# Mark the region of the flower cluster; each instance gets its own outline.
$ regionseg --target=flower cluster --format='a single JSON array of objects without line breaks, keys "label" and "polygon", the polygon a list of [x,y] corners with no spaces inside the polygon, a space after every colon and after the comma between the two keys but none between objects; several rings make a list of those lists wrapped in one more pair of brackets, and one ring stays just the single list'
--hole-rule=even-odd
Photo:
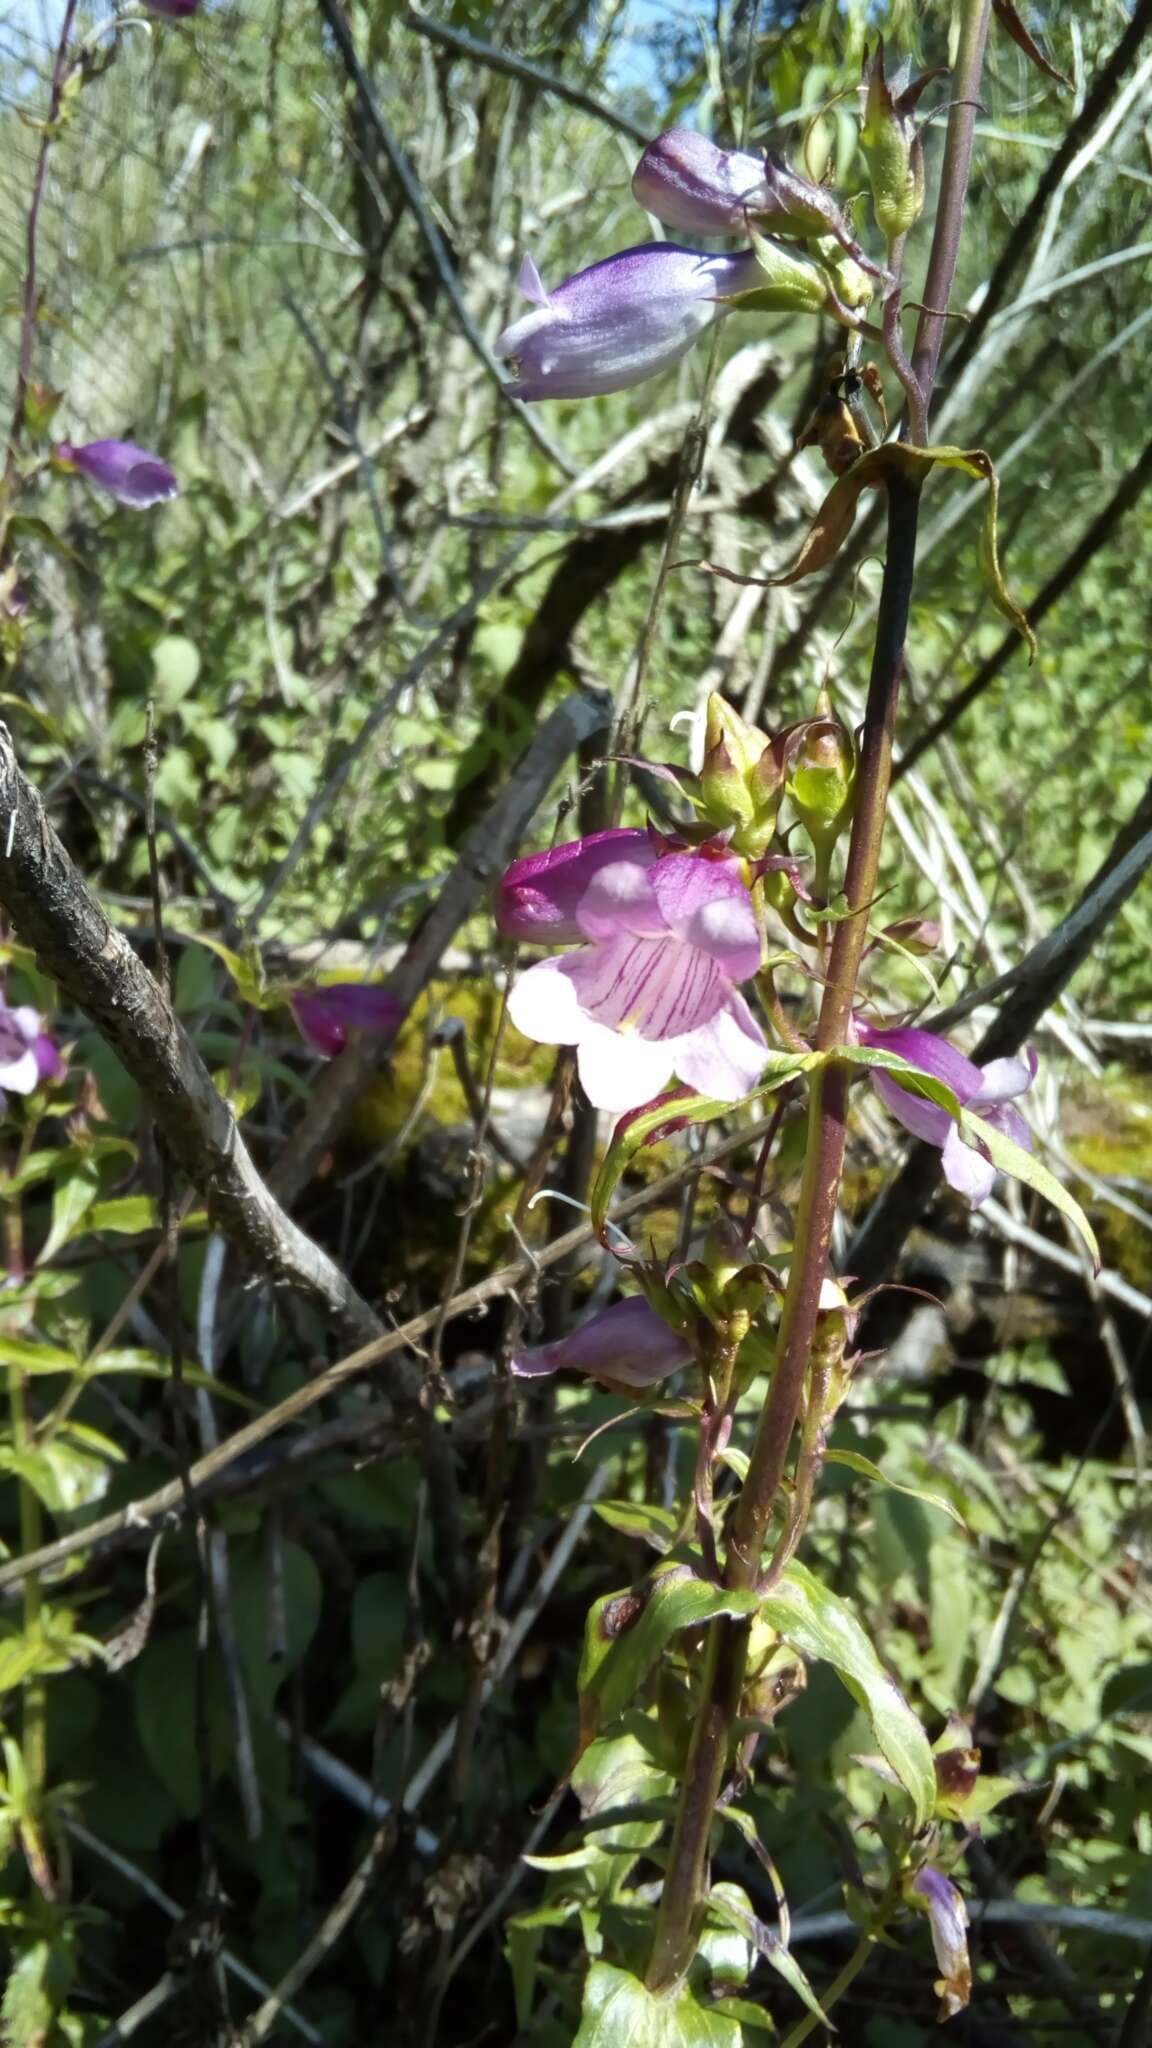
[{"label": "flower cluster", "polygon": [[533,309],[504,329],[495,352],[513,365],[510,394],[526,400],[585,397],[627,389],[676,363],[726,307],[830,315],[855,329],[883,271],[860,248],[830,192],[795,173],[779,156],[724,150],[692,130],[670,130],[646,148],[633,178],[633,195],[647,212],[676,233],[741,237],[748,246],[733,254],[713,254],[674,243],[652,242],[618,252],[548,290],[531,256],[525,258],[517,282]]},{"label": "flower cluster", "polygon": [[[798,939],[820,948],[820,931],[805,930],[797,913],[827,900],[831,852],[851,818],[855,772],[854,742],[822,695],[815,715],[771,738],[747,726],[717,697],[710,705],[700,774],[663,767],[698,812],[697,826],[677,837],[649,828],[615,828],[514,861],[500,884],[495,916],[504,937],[563,949],[529,966],[514,982],[507,1002],[511,1021],[530,1040],[574,1048],[580,1083],[593,1106],[622,1115],[654,1101],[672,1080],[715,1103],[735,1103],[755,1092],[770,1058],[769,1040],[743,989],[760,985],[779,1024],[769,984],[762,981],[770,909],[782,916]],[[900,1064],[948,1088],[957,1105],[1027,1150],[1029,1130],[1014,1103],[1033,1083],[1036,1058],[998,1060],[981,1069],[948,1042],[925,1030],[883,1026],[860,1014],[850,1029],[854,1053],[876,1053],[875,1065],[864,1059],[881,1099],[906,1129],[940,1149],[946,1179],[976,1204],[987,1198],[995,1179],[995,1166],[957,1127],[954,1112],[903,1083]],[[788,840],[798,825],[812,846],[815,898],[808,889]],[[931,927],[918,920],[895,928],[914,950],[931,941]],[[781,807],[787,802],[792,823],[781,828]]]}]

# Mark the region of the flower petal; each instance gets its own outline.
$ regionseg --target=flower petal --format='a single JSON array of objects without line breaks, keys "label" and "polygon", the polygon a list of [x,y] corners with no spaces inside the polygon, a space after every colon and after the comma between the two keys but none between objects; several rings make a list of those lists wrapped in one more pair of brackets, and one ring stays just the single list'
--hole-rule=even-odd
[{"label": "flower petal", "polygon": [[507,1011],[512,1023],[526,1037],[544,1044],[575,1045],[587,1026],[571,976],[565,970],[570,962],[554,958],[536,963],[519,976],[508,994]]},{"label": "flower petal", "polygon": [[981,1078],[979,1089],[969,1104],[978,1113],[983,1114],[986,1107],[1009,1101],[1027,1092],[1035,1078],[1038,1062],[1036,1052],[1030,1051],[1027,1058],[1007,1057],[993,1060],[980,1070]]},{"label": "flower petal", "polygon": [[691,1349],[639,1295],[613,1304],[561,1339],[550,1344],[514,1354],[509,1365],[514,1377],[540,1377],[565,1369],[594,1375],[615,1384],[642,1390],[656,1384],[692,1360]]},{"label": "flower petal", "polygon": [[892,1115],[913,1135],[936,1147],[942,1147],[954,1125],[946,1110],[916,1095],[901,1085],[896,1077],[879,1069],[872,1069],[870,1077],[874,1088]]},{"label": "flower petal", "polygon": [[68,1070],[67,1062],[49,1033],[39,1032],[36,1037],[31,1048],[37,1063],[38,1072],[41,1080],[58,1080],[64,1078]]},{"label": "flower petal", "polygon": [[593,877],[577,908],[577,921],[582,934],[590,940],[611,941],[623,934],[639,937],[668,938],[670,929],[654,892],[652,878],[662,863],[649,864],[624,859],[611,862]]},{"label": "flower petal", "polygon": [[366,1031],[386,1035],[394,1033],[406,1014],[406,1005],[388,989],[379,984],[357,983],[332,983],[308,992],[293,995],[290,1006],[302,1035],[311,1047],[325,1056],[334,1056],[344,1049],[350,1031]]},{"label": "flower petal", "polygon": [[1001,1131],[1025,1150],[1031,1152],[1034,1148],[1032,1132],[1021,1114],[1009,1103],[994,1106],[986,1111],[973,1106],[985,1121]]},{"label": "flower petal", "polygon": [[750,978],[759,970],[762,944],[751,899],[736,860],[713,860],[695,853],[666,856],[651,872],[652,889],[669,927],[686,941],[709,952],[719,962],[729,980],[739,982]]},{"label": "flower petal", "polygon": [[[983,1077],[979,1068],[945,1039],[933,1033],[912,1027],[887,1029],[873,1026],[857,1018],[855,1029],[858,1043],[894,1054],[943,1082],[953,1090],[961,1104],[965,1105],[979,1092]],[[875,1072],[873,1077],[878,1083],[879,1077]]]},{"label": "flower petal", "polygon": [[603,1025],[625,1026],[649,1041],[679,1038],[707,1021],[721,1009],[729,993],[727,981],[714,960],[700,949],[664,938],[632,938],[626,934],[569,956],[567,966],[584,1011]]},{"label": "flower petal", "polygon": [[967,1197],[975,1205],[982,1203],[992,1191],[997,1171],[990,1161],[962,1139],[956,1126],[950,1123],[942,1148],[942,1164],[945,1178],[950,1186]]},{"label": "flower petal", "polygon": [[672,1073],[671,1047],[668,1042],[654,1041],[586,1022],[582,1026],[577,1055],[579,1077],[586,1096],[595,1108],[621,1112],[641,1107],[653,1100],[665,1087]]},{"label": "flower petal", "polygon": [[502,935],[529,942],[574,944],[584,936],[575,913],[598,871],[625,858],[635,866],[648,867],[658,856],[646,830],[622,828],[596,833],[543,852],[522,857],[510,866],[500,882],[495,918]]},{"label": "flower petal", "polygon": [[41,1078],[39,1065],[34,1050],[30,1047],[24,1047],[18,1051],[8,1042],[0,1048],[0,1087],[21,1094],[31,1094],[39,1084]]},{"label": "flower petal", "polygon": [[738,1101],[753,1090],[762,1075],[768,1052],[764,1036],[742,995],[733,990],[724,1009],[673,1048],[676,1073],[685,1084],[720,1101]]}]

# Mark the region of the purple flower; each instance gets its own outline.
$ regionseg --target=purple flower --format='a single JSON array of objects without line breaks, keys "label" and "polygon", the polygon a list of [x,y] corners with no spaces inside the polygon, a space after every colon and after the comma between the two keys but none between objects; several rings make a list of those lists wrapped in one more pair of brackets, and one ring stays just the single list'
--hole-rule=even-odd
[{"label": "purple flower", "polygon": [[934,1987],[941,2000],[938,2018],[942,2023],[966,2008],[971,1994],[971,1973],[967,1940],[968,1916],[963,1898],[952,1882],[932,1866],[923,1866],[911,1884],[912,1902],[929,1914],[932,1940],[937,1966],[941,1974]]},{"label": "purple flower", "polygon": [[748,213],[766,209],[769,199],[764,159],[747,153],[725,150],[694,130],[673,129],[661,135],[646,148],[632,179],[632,192],[638,203],[664,225],[680,232],[699,234],[745,233]]},{"label": "purple flower", "polygon": [[724,1102],[738,1100],[756,1085],[767,1059],[764,1037],[736,986],[759,971],[761,953],[760,932],[738,860],[690,850],[653,858],[647,843],[594,870],[562,929],[587,941],[571,956],[544,960],[521,974],[509,994],[508,1014],[524,1035],[539,1042],[576,1047],[580,1080],[593,1106],[620,1112],[635,1108],[656,1097],[673,1072],[687,1085]]},{"label": "purple flower", "polygon": [[100,440],[80,446],[62,441],[56,448],[57,456],[75,467],[91,482],[121,503],[137,509],[144,509],[177,496],[179,485],[174,472],[158,457],[131,443],[115,440]]},{"label": "purple flower", "polygon": [[517,374],[507,388],[513,396],[530,400],[588,396],[624,390],[679,361],[716,316],[724,300],[755,288],[763,278],[754,252],[717,256],[662,243],[651,243],[619,253],[585,269],[548,292],[531,257],[525,258],[519,277],[520,289],[536,308],[508,327],[495,342],[496,355],[510,360]]},{"label": "purple flower", "polygon": [[144,0],[149,11],[173,19],[185,19],[194,14],[199,6],[199,0]]},{"label": "purple flower", "polygon": [[[1032,1150],[1031,1131],[1011,1102],[1030,1088],[1037,1068],[1036,1056],[996,1059],[981,1069],[945,1040],[929,1032],[913,1028],[880,1029],[858,1021],[855,1028],[860,1044],[897,1055],[946,1084],[962,1104],[1027,1150]],[[895,1074],[873,1069],[871,1081],[892,1114],[913,1134],[941,1150],[944,1175],[949,1184],[976,1204],[983,1202],[992,1191],[996,1170],[988,1159],[963,1140],[947,1111],[904,1088]]]},{"label": "purple flower", "polygon": [[594,876],[604,867],[622,858],[646,865],[656,860],[658,851],[645,830],[617,827],[516,860],[506,871],[499,886],[496,910],[497,926],[504,936],[532,943],[578,943],[585,935],[576,921],[576,909]]},{"label": "purple flower", "polygon": [[26,1095],[32,1093],[42,1081],[62,1078],[68,1068],[50,1034],[43,1031],[39,1014],[30,1006],[11,1007],[0,996],[0,1111],[6,1106],[4,1090]]},{"label": "purple flower", "polygon": [[327,1057],[332,1057],[344,1050],[350,1031],[365,1031],[390,1036],[397,1030],[406,1013],[406,1005],[383,985],[352,982],[330,984],[311,992],[293,994],[290,1006],[301,1034],[312,1049]]},{"label": "purple flower", "polygon": [[691,1361],[693,1354],[690,1346],[669,1327],[641,1296],[617,1302],[558,1341],[514,1354],[509,1364],[513,1376],[542,1378],[563,1369],[584,1373],[615,1387],[631,1390],[648,1389]]}]

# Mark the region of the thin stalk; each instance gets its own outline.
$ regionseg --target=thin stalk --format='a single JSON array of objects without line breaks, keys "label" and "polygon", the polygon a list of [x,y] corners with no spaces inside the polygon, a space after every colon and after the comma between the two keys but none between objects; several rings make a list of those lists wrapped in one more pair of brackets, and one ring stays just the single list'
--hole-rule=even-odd
[{"label": "thin stalk", "polygon": [[[796,1221],[794,1257],[782,1308],[776,1362],[749,1467],[732,1519],[724,1578],[733,1590],[754,1587],[790,1444],[812,1345],[839,1194],[846,1135],[848,1067],[832,1062],[815,1074],[810,1091],[808,1143]],[[825,1051],[845,1042],[875,889],[913,575],[919,496],[915,485],[893,478],[888,499],[888,542],[845,881],[846,896],[855,913],[836,925],[817,1033],[817,1047]],[[710,1629],[701,1703],[689,1750],[647,1979],[652,1990],[673,1983],[683,1974],[693,1954],[698,1920],[703,1904],[711,1825],[725,1770],[732,1724],[738,1713],[751,1624],[733,1620]]]},{"label": "thin stalk", "polygon": [[25,233],[25,253],[20,340],[14,404],[7,445],[4,473],[5,498],[18,457],[23,428],[27,396],[32,374],[38,318],[37,245],[39,218],[46,186],[48,159],[56,135],[69,69],[68,51],[79,0],[67,0],[54,59],[48,114],[41,131]]},{"label": "thin stalk", "polygon": [[[21,1841],[33,1880],[45,1898],[53,1898],[55,1887],[41,1823],[44,1790],[47,1772],[46,1727],[46,1697],[44,1679],[33,1672],[22,1690],[22,1751],[26,1788],[26,1802],[20,1824]],[[9,1415],[13,1450],[18,1460],[33,1450],[33,1433],[28,1407],[26,1375],[18,1367],[8,1368]],[[42,1507],[35,1489],[21,1471],[17,1480],[20,1543],[23,1554],[43,1541]],[[23,1279],[26,1270],[23,1225],[18,1196],[5,1205],[4,1236],[8,1275],[15,1280]],[[23,1584],[23,1630],[26,1641],[34,1642],[41,1633],[43,1601],[40,1581],[29,1578]],[[27,1153],[35,1126],[29,1118],[17,1165]]]},{"label": "thin stalk", "polygon": [[913,350],[912,369],[924,399],[925,425],[932,396],[959,251],[968,186],[979,95],[992,0],[968,0],[962,9],[957,54],[952,74],[952,98],[937,201],[933,241],[922,296],[923,305]]},{"label": "thin stalk", "polygon": [[[863,1969],[875,1945],[871,1935],[863,1935],[848,1960],[823,1997],[822,2002],[825,2012],[835,2005]],[[798,2048],[821,2023],[816,2014],[808,2013],[785,2037],[782,2048]]]}]

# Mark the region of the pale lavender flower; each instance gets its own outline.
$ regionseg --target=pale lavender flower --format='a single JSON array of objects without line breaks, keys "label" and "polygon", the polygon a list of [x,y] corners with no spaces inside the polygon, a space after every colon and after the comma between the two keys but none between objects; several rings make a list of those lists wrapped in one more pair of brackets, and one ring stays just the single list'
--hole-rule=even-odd
[{"label": "pale lavender flower", "polygon": [[390,1036],[397,1030],[406,1013],[406,1005],[383,985],[352,982],[330,984],[306,993],[295,993],[289,1001],[299,1031],[311,1048],[326,1057],[332,1057],[344,1050],[350,1031],[364,1031]]},{"label": "pale lavender flower", "polygon": [[662,134],[646,147],[631,181],[636,202],[664,225],[680,232],[707,235],[745,233],[749,212],[756,213],[769,205],[769,193],[763,156],[723,149],[695,130],[672,129]]},{"label": "pale lavender flower", "polygon": [[764,1037],[737,987],[759,969],[762,943],[739,860],[692,850],[657,857],[646,842],[593,872],[577,902],[564,897],[567,922],[562,930],[586,941],[573,955],[543,960],[520,975],[509,994],[508,1013],[519,1030],[538,1042],[575,1047],[580,1080],[592,1105],[620,1113],[654,1099],[674,1072],[687,1085],[719,1100],[736,1101],[753,1089],[767,1061]]},{"label": "pale lavender flower", "polygon": [[44,1031],[39,1013],[29,1005],[11,1006],[0,996],[0,1111],[6,1106],[5,1090],[18,1094],[30,1094],[44,1081],[62,1078],[68,1068],[50,1034]]},{"label": "pale lavender flower", "polygon": [[75,467],[92,483],[121,503],[136,509],[145,509],[175,497],[180,489],[177,478],[169,466],[155,455],[131,443],[110,439],[79,445],[63,441],[55,448],[57,456]]},{"label": "pale lavender flower", "polygon": [[502,332],[495,345],[495,354],[511,362],[515,373],[508,392],[522,399],[575,398],[620,391],[647,379],[678,361],[712,322],[727,299],[755,289],[764,280],[754,251],[719,256],[662,243],[652,243],[620,252],[572,276],[549,293],[532,259],[526,256],[519,275],[519,287],[535,308]]},{"label": "pale lavender flower", "polygon": [[[1036,1074],[1037,1056],[1000,1058],[980,1068],[939,1035],[915,1028],[880,1029],[858,1020],[854,1031],[860,1044],[899,1056],[950,1087],[960,1104],[1026,1149],[1032,1150],[1032,1137],[1026,1122],[1011,1103],[1029,1089]],[[944,1175],[949,1184],[978,1205],[991,1193],[997,1170],[985,1156],[963,1140],[948,1111],[903,1087],[897,1075],[873,1068],[870,1078],[878,1093],[897,1120],[914,1135],[941,1150]]]},{"label": "pale lavender flower", "polygon": [[968,2006],[972,1982],[967,1937],[968,1915],[962,1895],[951,1881],[932,1866],[923,1866],[911,1884],[912,1902],[928,1913],[935,1957],[940,1976],[933,1987],[942,2001],[937,2018],[942,2022],[953,2017]]},{"label": "pale lavender flower", "polygon": [[563,1369],[574,1371],[627,1390],[643,1390],[657,1384],[692,1360],[692,1348],[653,1310],[642,1296],[616,1302],[558,1341],[514,1354],[509,1368],[516,1377],[544,1377]]}]

